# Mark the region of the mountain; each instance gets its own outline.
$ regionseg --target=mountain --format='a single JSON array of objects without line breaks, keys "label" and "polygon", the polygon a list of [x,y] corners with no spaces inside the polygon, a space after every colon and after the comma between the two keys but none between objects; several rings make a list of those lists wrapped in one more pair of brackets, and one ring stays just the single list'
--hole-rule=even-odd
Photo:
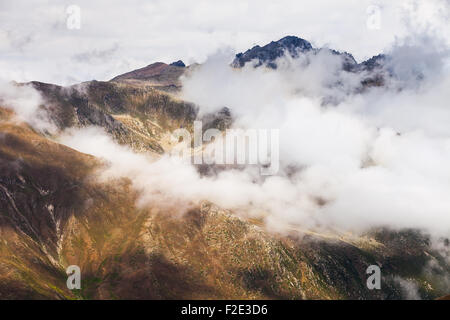
[{"label": "mountain", "polygon": [[311,43],[301,38],[294,36],[287,36],[277,41],[273,41],[261,47],[258,45],[242,53],[238,53],[232,63],[232,66],[237,68],[242,67],[248,62],[255,60],[256,62],[255,67],[265,65],[270,68],[277,69],[276,60],[286,54],[293,58],[298,58],[300,55],[308,53],[316,54],[322,50],[326,50],[335,55],[342,57],[344,62],[343,67],[345,71],[355,71],[368,70],[372,71],[377,67],[382,65],[378,63],[386,56],[380,55],[358,64],[350,53],[337,51],[332,49],[324,48],[314,48]]},{"label": "mountain", "polygon": [[260,66],[264,64],[271,68],[276,68],[275,60],[287,53],[293,58],[298,57],[299,54],[313,51],[312,45],[306,40],[293,36],[287,36],[277,41],[274,41],[262,47],[258,45],[242,53],[238,53],[232,63],[232,66],[237,67],[243,67],[246,63],[256,59],[257,61],[256,66]]},{"label": "mountain", "polygon": [[[100,126],[116,141],[136,151],[157,158],[171,150],[168,134],[179,127],[192,130],[193,121],[200,117],[196,105],[179,99],[176,93],[180,88],[179,77],[191,67],[178,61],[171,64],[157,63],[118,76],[109,81],[91,81],[67,87],[37,82],[19,85],[34,87],[43,97],[42,107],[58,129],[56,133],[37,130],[26,123],[13,121],[13,112],[7,105],[0,105],[0,299],[320,299],[404,299],[404,282],[413,284],[423,298],[434,299],[448,294],[448,287],[444,280],[450,272],[450,267],[444,256],[431,245],[430,237],[417,230],[402,230],[376,229],[362,235],[317,232],[295,228],[284,234],[269,232],[260,220],[240,217],[210,202],[195,203],[187,210],[174,204],[155,201],[144,207],[136,205],[139,194],[127,177],[105,181],[94,178],[99,170],[107,165],[104,161],[57,143],[57,135],[67,129]],[[294,54],[315,50],[307,41],[294,37],[288,37],[263,47],[255,47],[240,56],[244,64],[256,57],[270,64],[285,49]],[[225,130],[232,122],[232,110],[225,108],[217,113],[203,115],[204,128],[213,127]],[[367,290],[367,265],[382,265],[383,279],[381,290]],[[77,264],[82,270],[81,290],[69,290],[66,286],[66,267]],[[365,69],[376,69],[383,59],[379,57],[366,63]]]},{"label": "mountain", "polygon": [[175,91],[181,87],[181,84],[179,78],[185,71],[185,64],[180,60],[169,64],[158,62],[154,63],[147,66],[115,77],[110,81],[115,82],[138,82],[143,81],[161,90],[170,91]]},{"label": "mountain", "polygon": [[60,130],[74,127],[78,128],[93,125],[102,127],[119,143],[128,145],[138,152],[149,151],[161,154],[165,151],[161,143],[166,132],[170,132],[182,126],[188,127],[196,117],[198,111],[194,105],[179,100],[164,91],[157,90],[152,85],[144,85],[133,83],[125,83],[118,81],[105,82],[97,81],[91,81],[77,85],[66,87],[32,81],[31,85],[42,94],[43,98],[46,103],[44,107],[51,115],[52,120]]},{"label": "mountain", "polygon": [[362,62],[360,65],[360,69],[369,71],[373,71],[373,70],[382,68],[385,63],[387,59],[387,56],[383,54],[381,54],[374,56],[367,60]]},{"label": "mountain", "polygon": [[331,54],[342,57],[342,70],[349,72],[364,72],[368,73],[367,77],[362,81],[363,87],[376,86],[380,86],[384,84],[383,73],[383,66],[387,59],[385,55],[380,54],[358,64],[354,58],[350,53],[337,51],[333,49],[323,48],[314,48],[311,43],[301,38],[294,36],[287,36],[277,41],[273,41],[261,47],[258,45],[242,53],[237,53],[231,65],[235,68],[240,68],[244,67],[246,63],[254,61],[254,67],[266,66],[273,69],[277,69],[277,59],[287,54],[292,58],[297,58],[302,55],[309,54],[315,55],[322,51],[327,51]]},{"label": "mountain", "polygon": [[[294,36],[287,36],[277,41],[273,41],[261,47],[257,45],[245,52],[236,54],[235,58],[230,65],[235,68],[242,68],[249,62],[254,61],[254,67],[258,67],[265,66],[272,69],[277,69],[277,59],[287,54],[292,58],[296,58],[306,54],[317,54],[322,51],[326,51],[342,58],[343,63],[342,67],[344,71],[351,72],[366,72],[367,76],[363,83],[365,87],[372,86],[380,86],[384,84],[383,77],[383,68],[388,58],[386,55],[380,54],[358,64],[352,55],[347,52],[340,52],[336,50],[327,48],[314,48],[310,42],[301,38]],[[180,77],[187,72],[194,66],[187,66],[180,60],[169,64],[158,62],[154,63],[142,68],[114,77],[111,81],[115,82],[151,85],[153,87],[166,92],[176,92],[181,88]]]},{"label": "mountain", "polygon": [[[97,168],[103,165],[101,161],[46,139],[27,126],[1,122],[2,142],[0,149],[0,193],[1,215],[0,272],[1,276],[0,299],[182,299],[233,298],[250,299],[271,298],[294,299],[361,299],[400,298],[402,293],[394,277],[417,279],[423,297],[433,298],[443,294],[438,278],[430,278],[422,268],[431,260],[442,261],[440,256],[429,247],[428,239],[412,231],[397,233],[381,230],[364,237],[339,237],[325,234],[292,232],[290,236],[272,234],[264,230],[258,221],[245,220],[206,202],[184,213],[178,208],[167,209],[156,202],[147,208],[138,208],[135,203],[138,193],[131,188],[129,179],[124,179],[102,183],[89,179]],[[371,291],[365,288],[366,266],[380,263],[383,267],[383,289]],[[82,290],[69,291],[66,287],[65,268],[73,264],[80,266],[82,273]],[[8,112],[2,109],[2,121],[9,116]]]}]

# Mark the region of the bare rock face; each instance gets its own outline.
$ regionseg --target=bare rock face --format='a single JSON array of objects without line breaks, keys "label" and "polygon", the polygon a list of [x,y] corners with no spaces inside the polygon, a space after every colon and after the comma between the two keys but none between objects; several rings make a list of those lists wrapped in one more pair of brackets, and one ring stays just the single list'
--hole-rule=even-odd
[{"label": "bare rock face", "polygon": [[243,53],[238,53],[232,64],[233,67],[243,67],[248,62],[254,60],[258,60],[256,67],[265,64],[272,68],[276,68],[275,60],[283,55],[287,52],[292,57],[296,57],[302,53],[308,52],[313,50],[312,45],[306,40],[293,36],[288,36],[276,41],[274,41],[262,47],[256,46]]},{"label": "bare rock face", "polygon": [[178,60],[174,62],[173,61],[170,65],[172,66],[185,67],[186,67],[186,66],[182,60]]},{"label": "bare rock face", "polygon": [[342,70],[348,72],[364,72],[368,75],[362,82],[362,89],[373,86],[381,86],[385,83],[384,79],[385,73],[382,72],[386,62],[387,56],[380,54],[358,64],[352,55],[347,52],[340,52],[334,49],[322,48],[314,48],[311,43],[301,38],[293,36],[287,36],[277,41],[273,41],[268,44],[261,47],[257,45],[243,53],[238,53],[231,65],[235,68],[241,68],[247,63],[253,61],[255,67],[265,66],[272,69],[277,69],[277,59],[285,55],[295,58],[305,54],[316,54],[322,51],[327,51],[331,54],[342,57]]},{"label": "bare rock face", "polygon": [[276,41],[274,41],[262,47],[256,46],[243,53],[238,53],[233,61],[232,66],[237,68],[242,67],[249,61],[256,60],[255,67],[265,65],[270,68],[277,69],[276,60],[286,54],[292,58],[296,58],[303,54],[310,53],[315,54],[322,50],[328,50],[331,54],[342,56],[344,61],[343,68],[347,71],[353,71],[358,65],[352,55],[346,52],[341,52],[331,49],[322,48],[322,49],[313,48],[310,42],[294,36],[288,36]]}]

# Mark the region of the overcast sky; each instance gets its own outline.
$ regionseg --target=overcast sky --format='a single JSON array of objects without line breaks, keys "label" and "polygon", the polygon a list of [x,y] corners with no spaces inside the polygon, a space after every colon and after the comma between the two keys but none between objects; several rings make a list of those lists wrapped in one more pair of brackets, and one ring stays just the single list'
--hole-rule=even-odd
[{"label": "overcast sky", "polygon": [[[259,0],[255,1],[167,0],[130,0],[126,1],[86,0],[0,0],[0,79],[23,81],[36,80],[61,84],[70,84],[94,79],[107,80],[118,74],[159,61],[170,63],[181,58],[186,63],[203,62],[209,55],[222,48],[230,48],[236,52],[243,51],[257,44],[261,45],[288,35],[295,35],[310,41],[315,47],[325,46],[352,53],[359,62],[386,50],[394,43],[414,32],[428,31],[439,34],[450,44],[449,12],[450,0],[405,1],[345,0],[319,0],[309,1],[287,0],[279,1]],[[66,9],[72,5],[79,6],[81,20],[80,29],[70,29],[67,25],[69,15]]]}]

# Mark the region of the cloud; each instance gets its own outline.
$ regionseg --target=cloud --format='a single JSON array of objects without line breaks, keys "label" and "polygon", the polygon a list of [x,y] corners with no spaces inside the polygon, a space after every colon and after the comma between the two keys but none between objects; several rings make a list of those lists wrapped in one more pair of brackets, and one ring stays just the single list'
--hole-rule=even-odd
[{"label": "cloud", "polygon": [[14,111],[16,120],[22,122],[26,122],[38,131],[45,132],[56,132],[56,127],[52,122],[46,110],[41,107],[44,103],[40,94],[30,85],[19,85],[14,83],[2,81],[0,79],[0,106],[5,107]]},{"label": "cloud", "polygon": [[[48,1],[40,0],[28,1],[2,1],[0,13],[0,64],[4,74],[9,80],[24,81],[36,80],[60,84],[72,84],[93,79],[106,80],[120,74],[149,64],[156,61],[170,62],[180,59],[189,63],[202,62],[219,48],[230,47],[236,52],[243,51],[256,44],[261,45],[288,35],[297,35],[313,42],[316,47],[328,46],[343,51],[349,51],[360,61],[382,52],[399,38],[403,38],[411,32],[424,29],[437,32],[448,42],[450,38],[448,27],[448,1],[442,0],[393,2],[385,0],[341,1],[323,0],[300,3],[294,0],[273,1],[247,0],[218,1],[200,0],[194,4],[180,0],[160,1],[131,0],[126,3],[115,1]],[[113,59],[95,65],[86,60],[75,65],[71,57],[88,52],[101,52],[116,45],[120,48]],[[66,6],[77,4],[81,10],[81,30],[66,29]],[[374,4],[380,8],[381,25],[379,30],[367,28],[367,8]],[[5,33],[14,37],[5,37]]]},{"label": "cloud", "polygon": [[[65,28],[65,7],[73,2],[40,1],[26,2],[20,1],[0,2],[0,66],[4,78],[22,81],[37,80],[63,84],[71,84],[95,78],[104,80],[154,61],[199,61],[204,63],[183,79],[182,97],[197,104],[201,115],[229,107],[234,118],[233,128],[280,129],[280,173],[263,177],[255,166],[221,168],[208,175],[202,175],[196,166],[169,155],[158,157],[135,153],[128,147],[119,145],[100,128],[69,129],[55,137],[59,142],[104,160],[105,164],[97,173],[101,181],[126,177],[140,194],[138,205],[174,208],[181,212],[206,200],[239,215],[262,218],[268,230],[281,232],[307,229],[362,233],[379,226],[393,229],[416,228],[432,235],[432,246],[449,262],[448,238],[450,234],[450,126],[450,97],[449,28],[449,1],[402,1],[401,5],[386,1],[315,1],[307,4],[296,1],[269,2],[239,1],[218,2],[201,0],[194,5],[183,1],[133,1],[125,3],[79,0],[83,25],[79,31]],[[229,66],[236,52],[280,38],[288,34],[298,35],[313,42],[315,47],[325,46],[352,53],[360,61],[381,52],[389,54],[385,72],[392,74],[384,87],[358,92],[365,74],[342,71],[342,59],[325,50],[316,55],[306,54],[297,59],[281,57],[276,70],[247,66],[237,71]],[[31,86],[1,82],[0,87],[0,105],[15,110],[17,121],[25,121],[41,132],[54,132],[55,128],[44,109],[41,97]],[[421,299],[416,282],[398,277],[394,279],[400,286],[406,299]],[[381,23],[379,31],[366,28],[367,7],[373,3],[380,8]],[[449,278],[438,262],[431,259],[424,272],[438,274],[442,287],[449,287]]]},{"label": "cloud", "polygon": [[114,57],[117,52],[119,48],[118,44],[114,44],[112,47],[102,50],[98,50],[96,49],[76,54],[72,57],[74,61],[81,63],[87,63],[91,64],[98,63],[103,63],[107,60],[114,58]]},{"label": "cloud", "polygon": [[[125,147],[116,145],[105,133],[92,128],[67,133],[61,137],[61,142],[81,151],[105,159],[109,168],[101,173],[103,178],[127,176],[141,193],[140,205],[168,203],[183,208],[207,200],[237,213],[264,219],[269,229],[281,231],[291,228],[322,228],[360,233],[375,227],[406,228],[417,228],[438,236],[447,236],[450,232],[450,201],[446,196],[450,190],[450,173],[445,165],[450,162],[450,132],[445,128],[450,111],[446,105],[448,92],[445,88],[450,78],[447,71],[431,77],[408,79],[404,84],[414,81],[418,84],[408,86],[399,91],[398,84],[381,88],[376,88],[363,93],[354,93],[354,86],[359,85],[360,75],[342,71],[335,55],[321,54],[307,57],[308,61],[285,58],[277,70],[247,67],[237,70],[229,67],[230,57],[226,50],[215,55],[183,80],[183,97],[198,104],[203,112],[211,112],[226,106],[230,108],[235,119],[234,128],[280,129],[280,159],[281,169],[278,175],[262,177],[254,166],[220,170],[214,175],[202,176],[195,166],[168,155],[156,160],[135,153]],[[323,105],[323,97],[340,96],[336,105]]]},{"label": "cloud", "polygon": [[[394,228],[419,228],[445,235],[450,233],[450,203],[444,195],[450,191],[450,173],[445,166],[450,160],[450,134],[446,125],[450,115],[448,89],[450,74],[444,67],[448,60],[448,51],[433,52],[433,48],[444,48],[446,44],[429,48],[429,41],[421,42],[416,43],[415,56],[399,45],[394,49],[390,67],[394,70],[393,82],[382,88],[375,88],[361,94],[348,94],[361,80],[360,76],[339,70],[340,64],[336,56],[326,54],[309,57],[309,64],[285,58],[286,67],[275,70],[247,67],[241,70],[234,70],[228,67],[229,58],[222,53],[215,55],[183,81],[183,98],[196,103],[208,113],[226,105],[236,118],[234,126],[245,128],[280,128],[280,158],[285,172],[281,189],[275,188],[265,192],[273,179],[269,179],[260,185],[261,195],[250,201],[271,214],[267,218],[273,224],[277,221],[295,225],[326,225],[346,230],[362,230],[377,226],[388,226]],[[404,76],[404,71],[416,67],[419,61],[422,77]],[[339,97],[337,105],[323,105],[323,97]],[[293,173],[287,174],[292,167],[300,169]],[[409,59],[402,59],[406,51]],[[396,71],[399,63],[401,72]]]},{"label": "cloud", "polygon": [[399,277],[395,277],[393,280],[399,284],[404,298],[407,300],[421,300],[421,297],[419,293],[419,288],[417,284],[414,280],[410,280]]}]

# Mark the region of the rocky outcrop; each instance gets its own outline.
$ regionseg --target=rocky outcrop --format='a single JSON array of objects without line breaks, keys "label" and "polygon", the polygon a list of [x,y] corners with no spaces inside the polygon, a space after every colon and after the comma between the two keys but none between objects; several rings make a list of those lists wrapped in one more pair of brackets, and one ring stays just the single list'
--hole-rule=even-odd
[{"label": "rocky outcrop", "polygon": [[382,54],[375,56],[368,60],[358,64],[352,55],[347,52],[340,52],[334,49],[322,48],[314,48],[311,43],[301,38],[293,36],[287,36],[277,41],[273,41],[268,44],[261,47],[257,45],[243,53],[238,53],[231,65],[236,68],[241,68],[247,63],[253,61],[255,67],[265,66],[273,69],[277,69],[277,59],[285,55],[296,58],[303,54],[317,54],[322,51],[327,51],[331,54],[342,57],[342,70],[349,72],[363,72],[367,73],[367,77],[363,81],[363,87],[375,86],[379,86],[384,84],[383,78],[384,74],[380,72],[383,67],[386,60],[386,56]]},{"label": "rocky outcrop", "polygon": [[169,65],[173,66],[182,67],[186,67],[186,66],[182,60],[178,60],[178,61],[173,62]]},{"label": "rocky outcrop", "polygon": [[311,51],[313,50],[312,45],[306,40],[293,36],[287,36],[277,41],[273,41],[265,46],[261,47],[257,45],[243,53],[238,53],[232,64],[233,67],[243,67],[248,61],[256,60],[256,67],[265,64],[271,68],[276,68],[275,60],[287,53],[292,57],[298,57],[299,54]]}]

